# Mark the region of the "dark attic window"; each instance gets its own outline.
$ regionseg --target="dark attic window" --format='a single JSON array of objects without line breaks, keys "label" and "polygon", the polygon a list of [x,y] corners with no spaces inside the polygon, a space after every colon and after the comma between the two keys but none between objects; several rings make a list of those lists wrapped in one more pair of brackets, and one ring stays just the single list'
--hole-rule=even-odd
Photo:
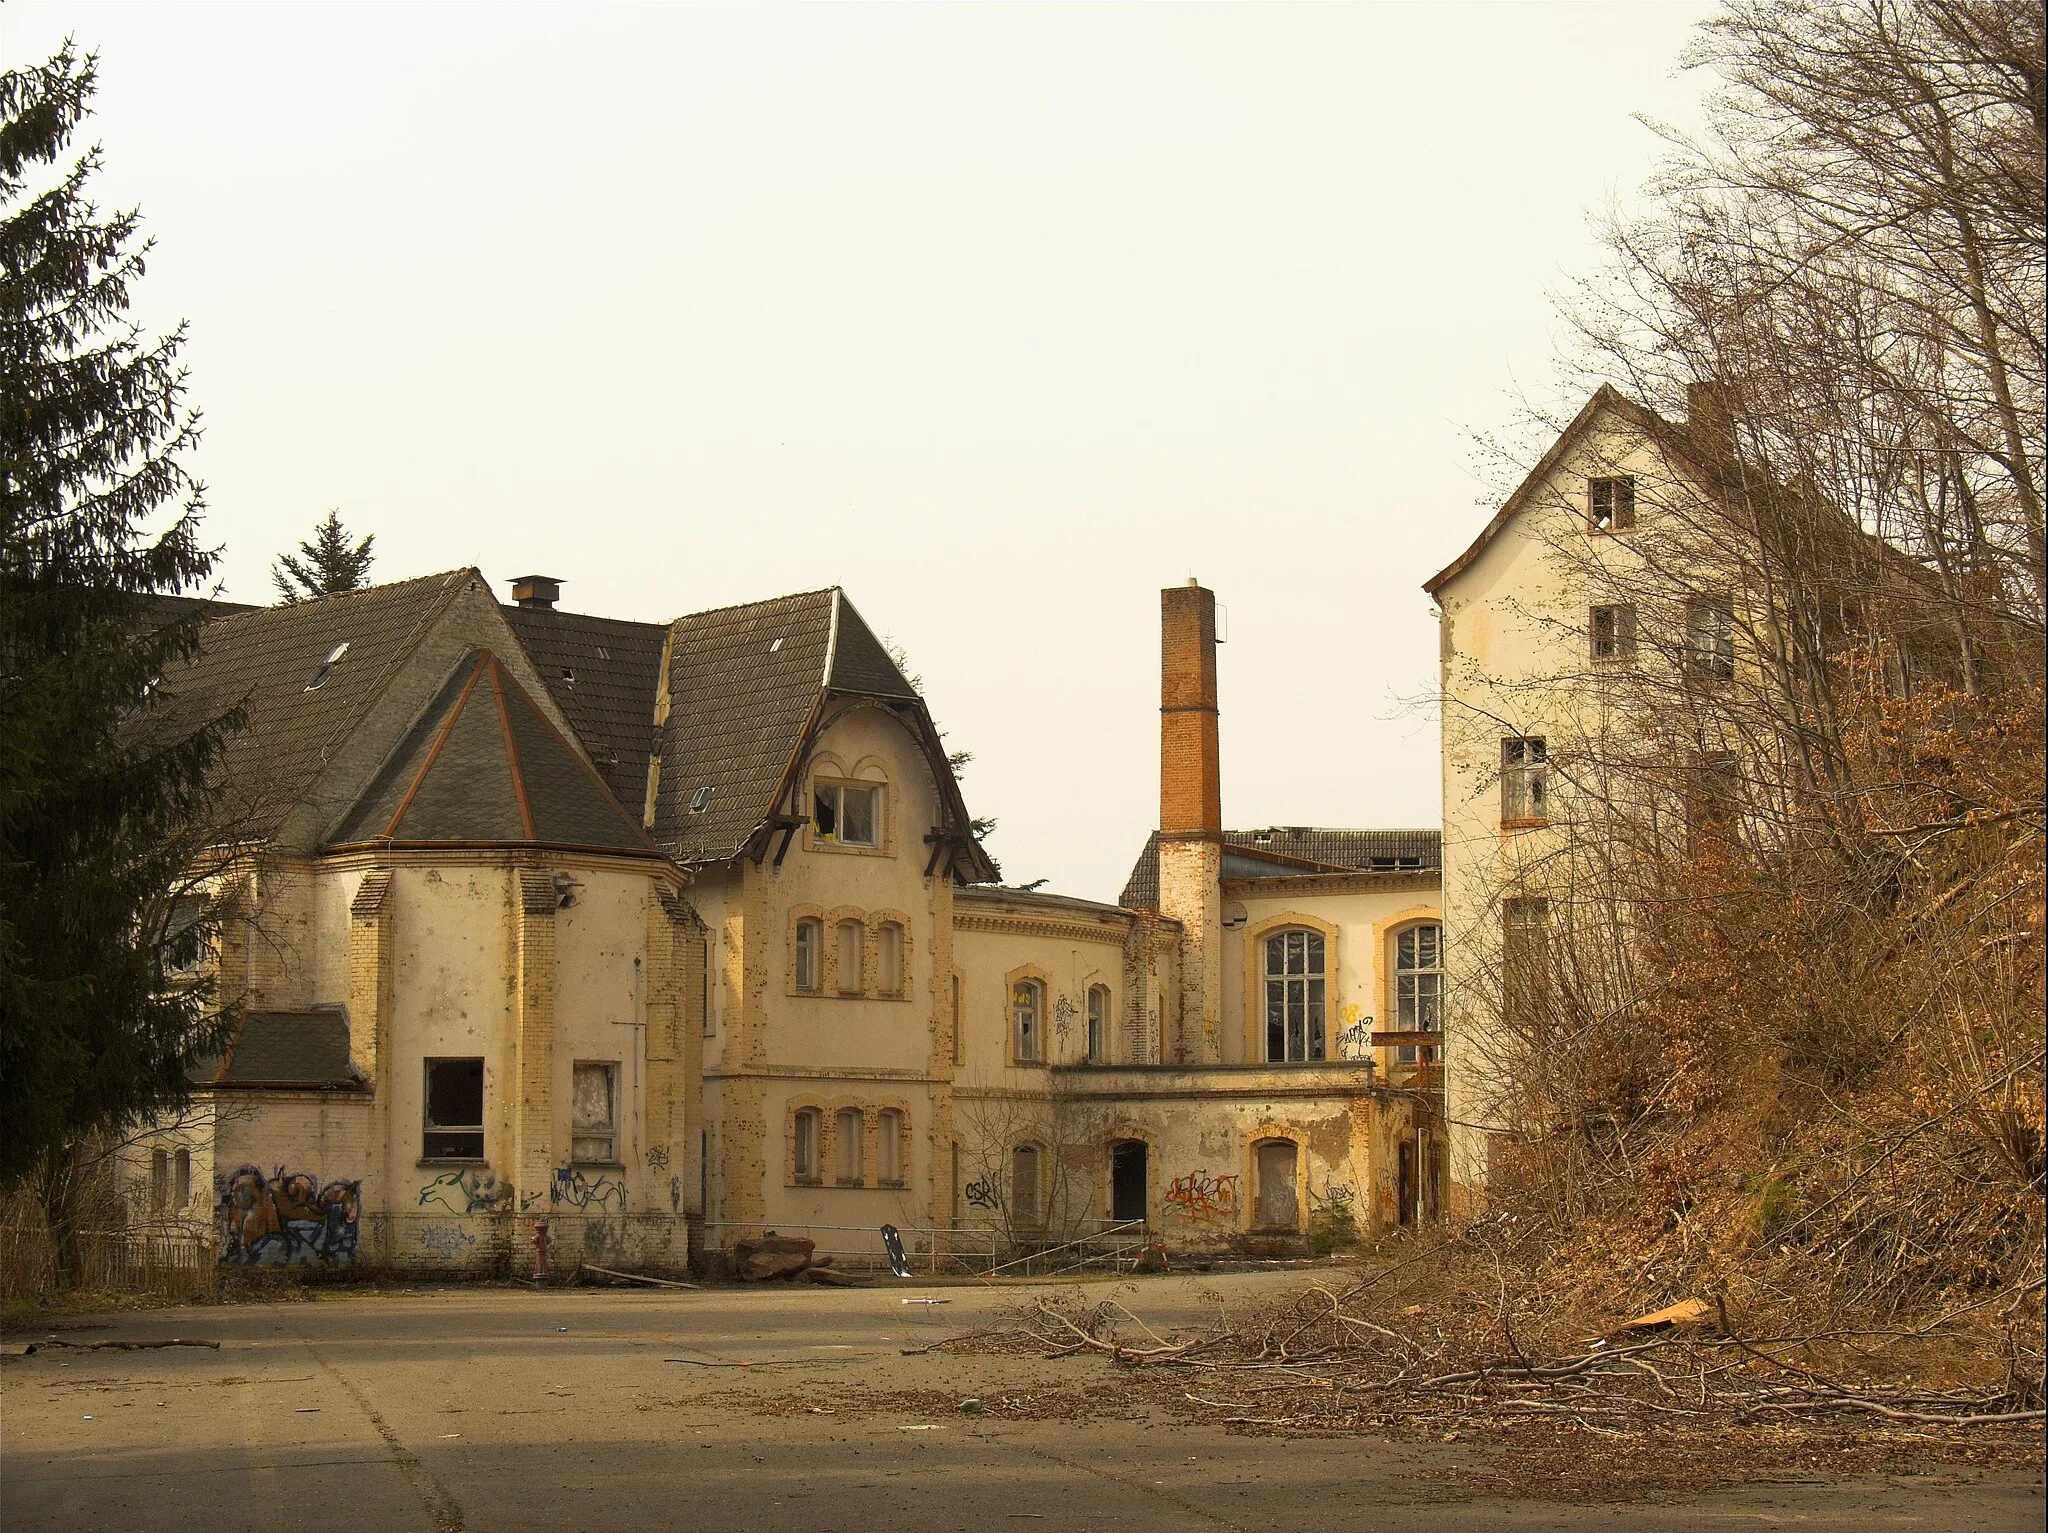
[{"label": "dark attic window", "polygon": [[323,660],[316,668],[305,685],[304,691],[312,691],[324,687],[331,678],[335,667],[346,654],[350,647],[349,641],[343,641],[330,650]]},{"label": "dark attic window", "polygon": [[571,688],[575,686],[576,677],[572,669],[565,667],[560,669],[560,678],[564,685]]},{"label": "dark attic window", "polygon": [[423,1133],[423,1159],[480,1161],[484,1158],[483,1089],[484,1061],[480,1058],[443,1058],[426,1060],[426,1094]]}]

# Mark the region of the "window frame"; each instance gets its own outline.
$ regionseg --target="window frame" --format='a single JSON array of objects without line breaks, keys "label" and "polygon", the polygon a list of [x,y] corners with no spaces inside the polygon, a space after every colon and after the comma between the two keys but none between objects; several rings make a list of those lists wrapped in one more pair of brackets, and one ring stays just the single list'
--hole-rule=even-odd
[{"label": "window frame", "polygon": [[[1418,920],[1400,928],[1391,935],[1392,954],[1389,970],[1393,980],[1392,1012],[1395,1032],[1443,1032],[1444,981],[1443,923],[1438,920]],[[1394,1049],[1397,1064],[1435,1064],[1439,1058],[1439,1045],[1400,1044]],[[1403,965],[1404,945],[1412,947],[1417,958],[1424,956],[1422,935],[1426,931],[1432,933],[1434,964]],[[1411,994],[1407,982],[1414,981]]]},{"label": "window frame", "polygon": [[795,922],[793,944],[792,986],[801,995],[823,994],[823,947],[824,921],[818,916],[802,916]]},{"label": "window frame", "polygon": [[[1637,483],[1635,475],[1612,474],[1587,477],[1586,519],[1589,530],[1596,534],[1607,535],[1635,529],[1637,522]],[[1602,510],[1603,499],[1606,503],[1604,517]]]},{"label": "window frame", "polygon": [[[1047,987],[1042,979],[1026,975],[1010,980],[1006,1005],[1008,1015],[1013,1063],[1020,1066],[1044,1065],[1044,1033]],[[1028,1019],[1025,997],[1028,993]]]},{"label": "window frame", "polygon": [[[570,1165],[611,1166],[623,1165],[620,1142],[620,1104],[621,1062],[617,1060],[573,1060],[571,1064],[570,1123]],[[579,1072],[596,1071],[605,1084],[607,1117],[603,1123],[580,1122],[577,1116],[580,1110],[577,1088]],[[604,1155],[589,1154],[585,1146],[595,1146],[601,1140]]]},{"label": "window frame", "polygon": [[[1637,625],[1636,610],[1633,603],[1602,603],[1589,607],[1588,626],[1589,659],[1596,665],[1622,667],[1633,664],[1637,651]],[[1603,617],[1610,631],[1603,637],[1601,630]]]},{"label": "window frame", "polygon": [[[1036,1230],[1043,1227],[1045,1220],[1044,1148],[1035,1141],[1026,1141],[1011,1146],[1009,1173],[1009,1209],[1011,1228],[1016,1231]],[[1028,1209],[1020,1193],[1019,1164],[1028,1156],[1032,1167],[1031,1188],[1032,1196]]]},{"label": "window frame", "polygon": [[[422,1126],[421,1159],[423,1163],[474,1164],[485,1163],[487,1156],[488,1084],[484,1056],[428,1056],[422,1059]],[[475,1065],[477,1074],[478,1120],[475,1124],[443,1124],[433,1119],[434,1089],[434,1071],[436,1066]],[[455,1153],[434,1144],[436,1136],[447,1138],[455,1135],[474,1136],[475,1154]]]},{"label": "window frame", "polygon": [[1735,619],[1733,598],[1727,595],[1706,594],[1689,598],[1685,611],[1686,629],[1683,671],[1690,682],[1701,685],[1723,685],[1733,682],[1735,673]]},{"label": "window frame", "polygon": [[820,1163],[822,1144],[823,1114],[816,1106],[801,1106],[792,1110],[789,1129],[790,1178],[793,1183],[801,1185],[819,1185],[822,1181]]},{"label": "window frame", "polygon": [[1113,999],[1108,985],[1098,983],[1089,986],[1086,995],[1086,1063],[1099,1066],[1109,1063],[1110,1041],[1113,1015]]},{"label": "window frame", "polygon": [[908,1115],[902,1108],[884,1107],[876,1112],[876,1185],[897,1187],[906,1185],[904,1145]]},{"label": "window frame", "polygon": [[874,927],[876,956],[875,973],[876,994],[882,999],[901,1000],[906,992],[906,969],[907,933],[903,922],[891,919],[879,921]]},{"label": "window frame", "polygon": [[[1552,901],[1545,894],[1525,893],[1505,897],[1501,903],[1501,1007],[1503,1018],[1512,1021],[1533,1021],[1549,996],[1548,964]],[[1518,941],[1527,951],[1518,955],[1513,951]],[[1518,967],[1533,965],[1526,974],[1517,975]]]},{"label": "window frame", "polygon": [[1544,826],[1550,823],[1549,813],[1547,736],[1509,735],[1501,738],[1499,824],[1504,828],[1524,828]]},{"label": "window frame", "polygon": [[[854,777],[820,776],[812,782],[809,822],[809,841],[812,846],[825,849],[869,853],[884,852],[888,847],[888,786],[886,782]],[[858,841],[845,834],[845,795],[850,791],[869,798],[869,839]],[[830,828],[824,821],[829,814]]]},{"label": "window frame", "polygon": [[[1268,1064],[1320,1063],[1329,1060],[1328,1024],[1332,970],[1329,935],[1311,926],[1289,925],[1260,933],[1261,1061]],[[1290,967],[1295,945],[1299,945],[1301,968]],[[1302,1052],[1293,1052],[1298,1041]]]}]

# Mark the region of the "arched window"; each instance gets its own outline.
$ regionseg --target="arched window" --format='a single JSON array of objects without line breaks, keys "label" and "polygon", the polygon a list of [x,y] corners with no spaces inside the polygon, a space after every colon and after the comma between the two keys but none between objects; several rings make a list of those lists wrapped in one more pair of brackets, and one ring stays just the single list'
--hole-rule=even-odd
[{"label": "arched window", "polygon": [[804,1108],[794,1114],[792,1129],[792,1175],[798,1181],[811,1181],[819,1178],[818,1158],[820,1130],[820,1114],[816,1109]]},{"label": "arched window", "polygon": [[849,1184],[861,1181],[864,1117],[858,1109],[846,1108],[837,1112],[835,1125],[836,1177],[840,1183]]},{"label": "arched window", "polygon": [[849,919],[840,922],[837,927],[837,990],[841,996],[856,996],[863,993],[862,955],[863,931],[860,921]]},{"label": "arched window", "polygon": [[894,922],[886,922],[879,927],[877,933],[877,987],[880,995],[891,998],[900,998],[903,992],[903,926]]},{"label": "arched window", "polygon": [[965,1062],[963,979],[956,971],[951,980],[952,1062],[957,1065]]},{"label": "arched window", "polygon": [[1295,929],[1276,933],[1266,939],[1266,1059],[1272,1062],[1321,1060],[1325,1057],[1326,943],[1322,933],[1311,930]]},{"label": "arched window", "polygon": [[1041,1219],[1040,1152],[1035,1145],[1021,1145],[1014,1148],[1012,1154],[1011,1211],[1014,1222],[1021,1227],[1035,1227]]},{"label": "arched window", "polygon": [[1087,993],[1087,1061],[1091,1064],[1105,1064],[1108,1060],[1111,1008],[1110,991],[1105,985],[1091,986]]},{"label": "arched window", "polygon": [[813,993],[821,988],[822,923],[814,919],[802,919],[797,922],[795,932],[795,989]]},{"label": "arched window", "polygon": [[897,1109],[883,1109],[878,1116],[877,1150],[878,1154],[877,1179],[881,1183],[898,1184],[904,1181],[902,1143],[904,1115]]},{"label": "arched window", "polygon": [[1041,1057],[1041,1037],[1043,1010],[1043,987],[1036,980],[1018,980],[1012,987],[1011,1002],[1015,1063],[1037,1063]]},{"label": "arched window", "polygon": [[158,1149],[152,1152],[151,1163],[150,1208],[154,1211],[162,1211],[169,1202],[170,1168],[169,1154],[166,1150]]},{"label": "arched window", "polygon": [[[1440,1031],[1442,1026],[1443,973],[1442,968],[1442,928],[1437,923],[1424,923],[1401,930],[1395,937],[1395,1006],[1396,1030],[1405,1032]],[[1436,1045],[1407,1045],[1397,1046],[1397,1059],[1403,1063],[1434,1063],[1437,1056]]]}]

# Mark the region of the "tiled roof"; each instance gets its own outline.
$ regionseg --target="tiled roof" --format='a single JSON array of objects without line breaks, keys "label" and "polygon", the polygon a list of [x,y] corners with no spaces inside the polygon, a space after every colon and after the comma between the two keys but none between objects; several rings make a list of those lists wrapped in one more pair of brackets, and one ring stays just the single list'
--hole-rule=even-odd
[{"label": "tiled roof", "polygon": [[572,846],[655,856],[655,852],[635,821],[489,650],[472,651],[453,669],[435,699],[342,820],[330,840],[338,845],[378,842]]},{"label": "tiled roof", "polygon": [[536,608],[505,606],[501,610],[547,685],[550,696],[573,726],[617,800],[638,819],[644,807],[648,767],[652,752],[660,660],[668,626]]},{"label": "tiled roof", "polygon": [[337,1008],[298,1012],[256,1011],[244,1014],[236,1036],[223,1056],[199,1065],[195,1083],[245,1087],[276,1086],[335,1089],[361,1087],[362,1079],[350,1062],[348,1024],[344,1013]]},{"label": "tiled roof", "polygon": [[842,591],[832,588],[685,616],[671,626],[668,717],[658,739],[660,762],[654,831],[656,842],[682,862],[708,862],[735,856],[774,809],[778,793],[816,710],[828,693],[847,693],[917,702],[917,694]]},{"label": "tiled roof", "polygon": [[[1222,873],[1225,878],[1309,876],[1319,873],[1368,872],[1441,872],[1441,834],[1435,830],[1366,830],[1305,827],[1267,827],[1258,830],[1225,830]],[[1156,832],[1148,838],[1118,902],[1129,908],[1157,909],[1158,897],[1158,838]]]},{"label": "tiled roof", "polygon": [[[344,742],[438,616],[469,582],[483,579],[474,569],[463,569],[296,604],[246,610],[204,622],[199,652],[191,665],[168,675],[162,689],[170,720],[212,718],[246,701],[246,725],[228,739],[223,755],[224,815],[235,832],[258,834],[272,830],[323,774],[330,753]],[[321,677],[324,662],[345,644],[346,649]]]}]

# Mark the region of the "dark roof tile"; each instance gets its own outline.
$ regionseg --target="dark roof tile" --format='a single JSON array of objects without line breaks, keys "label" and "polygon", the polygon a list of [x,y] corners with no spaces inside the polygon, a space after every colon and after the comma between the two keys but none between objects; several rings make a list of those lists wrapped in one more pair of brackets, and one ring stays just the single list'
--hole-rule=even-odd
[{"label": "dark roof tile", "polygon": [[[1254,830],[1224,831],[1223,877],[1230,878],[1307,876],[1331,872],[1441,872],[1441,834],[1435,830],[1367,830],[1306,827],[1270,827]],[[1128,908],[1157,909],[1158,899],[1158,838],[1156,832],[1148,838],[1118,902]]]}]

